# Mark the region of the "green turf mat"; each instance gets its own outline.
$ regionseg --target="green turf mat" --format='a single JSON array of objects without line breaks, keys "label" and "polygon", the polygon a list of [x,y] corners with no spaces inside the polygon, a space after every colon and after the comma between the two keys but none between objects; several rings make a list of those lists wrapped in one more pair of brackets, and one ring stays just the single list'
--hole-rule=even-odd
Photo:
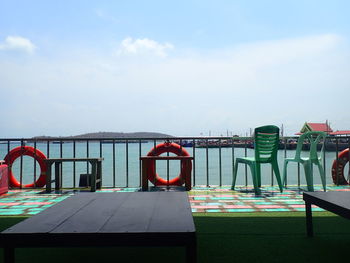
[{"label": "green turf mat", "polygon": [[[301,212],[261,212],[259,213],[194,213],[194,219],[197,231],[198,247],[198,262],[284,262],[344,262],[348,257],[348,249],[350,245],[350,221],[326,212],[314,212],[314,228],[315,236],[311,238],[306,237],[305,213]],[[185,249],[181,248],[154,247],[150,248],[119,247],[115,248],[50,248],[16,249],[16,262],[48,262],[47,257],[50,263],[67,262],[82,262],[86,263],[107,262],[185,262]],[[2,230],[24,219],[23,217],[0,217],[0,229]],[[0,262],[2,262],[2,250],[0,250]]]}]

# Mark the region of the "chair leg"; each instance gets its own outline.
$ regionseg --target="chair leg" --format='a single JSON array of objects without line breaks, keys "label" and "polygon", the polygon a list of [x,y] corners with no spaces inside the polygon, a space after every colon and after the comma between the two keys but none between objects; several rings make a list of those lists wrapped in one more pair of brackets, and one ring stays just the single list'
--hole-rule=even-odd
[{"label": "chair leg", "polygon": [[271,164],[273,168],[277,181],[279,186],[280,192],[283,192],[283,186],[279,170],[277,160],[271,163]]},{"label": "chair leg", "polygon": [[236,161],[235,164],[233,176],[233,179],[231,189],[233,190],[235,189],[236,177],[237,177],[238,165],[239,162]]},{"label": "chair leg", "polygon": [[258,179],[256,163],[251,163],[249,164],[251,171],[252,177],[254,188],[255,194],[259,195],[261,192],[259,186],[259,179]]},{"label": "chair leg", "polygon": [[325,173],[322,165],[320,165],[322,164],[318,162],[317,164],[319,171],[321,179],[321,180],[323,187],[324,191],[326,191],[326,184]]},{"label": "chair leg", "polygon": [[258,187],[261,187],[261,164],[257,162],[255,162],[255,173],[257,181]]},{"label": "chair leg", "polygon": [[286,187],[287,175],[287,168],[288,160],[286,160],[284,161],[283,174],[283,186]]},{"label": "chair leg", "polygon": [[314,191],[313,182],[312,166],[311,162],[307,162],[303,163],[307,185],[308,191],[312,191],[312,192]]}]

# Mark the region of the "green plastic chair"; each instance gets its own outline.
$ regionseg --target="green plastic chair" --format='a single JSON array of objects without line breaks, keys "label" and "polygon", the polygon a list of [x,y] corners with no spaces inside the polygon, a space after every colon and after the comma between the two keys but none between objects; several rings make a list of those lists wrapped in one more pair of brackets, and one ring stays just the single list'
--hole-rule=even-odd
[{"label": "green plastic chair", "polygon": [[[310,131],[312,132],[307,132],[301,135],[298,140],[295,157],[293,158],[286,158],[284,162],[283,177],[283,184],[285,185],[287,177],[287,164],[290,162],[294,162],[301,163],[304,168],[307,186],[308,191],[314,191],[313,180],[313,164],[317,165],[319,170],[320,175],[324,191],[326,191],[325,172],[322,163],[323,163],[324,141],[325,143],[326,134],[325,132],[317,131]],[[301,153],[304,141],[310,143],[309,157],[301,157]],[[321,149],[318,154],[317,148],[318,144],[321,144]]]},{"label": "green plastic chair", "polygon": [[273,169],[281,192],[283,192],[283,186],[278,166],[277,158],[277,154],[279,142],[279,128],[273,125],[269,125],[256,128],[254,133],[255,157],[248,157],[236,158],[234,173],[233,175],[232,190],[234,190],[236,181],[238,166],[239,163],[243,163],[249,165],[251,171],[255,193],[260,195],[261,179],[261,163],[270,163]]}]

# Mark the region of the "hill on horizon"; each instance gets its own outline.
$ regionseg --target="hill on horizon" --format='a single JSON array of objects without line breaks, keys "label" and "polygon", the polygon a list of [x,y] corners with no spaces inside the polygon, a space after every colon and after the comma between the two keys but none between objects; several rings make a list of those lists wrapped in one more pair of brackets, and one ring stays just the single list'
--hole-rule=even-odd
[{"label": "hill on horizon", "polygon": [[[96,132],[92,133],[87,133],[78,135],[70,136],[61,136],[58,138],[77,138],[81,139],[98,138],[155,138],[174,137],[171,135],[154,132],[134,132],[130,133],[118,132]],[[35,138],[39,139],[40,138],[53,138],[56,136],[37,136],[33,138]]]}]

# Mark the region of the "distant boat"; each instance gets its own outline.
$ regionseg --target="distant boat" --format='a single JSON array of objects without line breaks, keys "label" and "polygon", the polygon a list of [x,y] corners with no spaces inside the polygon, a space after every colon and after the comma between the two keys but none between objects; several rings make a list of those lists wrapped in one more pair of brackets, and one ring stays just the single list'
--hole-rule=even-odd
[{"label": "distant boat", "polygon": [[[349,148],[349,143],[340,142],[339,141],[337,145],[337,143],[332,141],[326,141],[324,147],[325,151],[342,151],[348,148]],[[308,143],[304,143],[302,149],[303,150],[310,150],[310,144]],[[322,144],[318,144],[317,146],[317,150],[321,150],[322,146]]]},{"label": "distant boat", "polygon": [[[127,140],[101,140],[101,143],[104,144],[113,144],[113,143],[117,144],[124,143],[125,145],[126,141]],[[149,141],[145,140],[128,140],[128,143],[146,143]]]},{"label": "distant boat", "polygon": [[196,147],[199,148],[226,148],[230,147],[239,148],[253,148],[253,142],[251,141],[242,141],[222,140],[201,140],[196,143]]},{"label": "distant boat", "polygon": [[69,143],[73,143],[70,141],[52,141],[53,144],[60,144]]},{"label": "distant boat", "polygon": [[173,142],[183,147],[193,147],[193,141],[189,140],[177,140]]},{"label": "distant boat", "polygon": [[184,147],[193,147],[193,142],[191,141],[182,141],[181,146]]}]

